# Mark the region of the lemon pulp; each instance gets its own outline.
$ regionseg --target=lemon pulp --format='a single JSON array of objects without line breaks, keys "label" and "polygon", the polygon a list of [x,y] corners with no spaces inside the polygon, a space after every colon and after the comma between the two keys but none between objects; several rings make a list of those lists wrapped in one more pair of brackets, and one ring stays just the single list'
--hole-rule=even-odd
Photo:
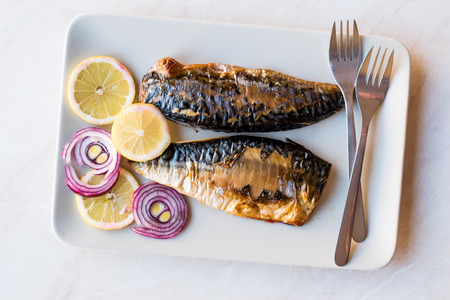
[{"label": "lemon pulp", "polygon": [[[76,195],[76,199],[77,207],[82,217],[86,222],[95,227],[106,230],[122,228],[130,224],[134,221],[133,212],[133,199],[132,195],[139,185],[135,178],[129,172],[122,168],[119,168],[120,175],[118,180],[111,190],[102,195],[94,197],[85,197]],[[98,184],[102,179],[104,175],[94,175],[90,170],[81,180],[90,184]]]},{"label": "lemon pulp", "polygon": [[74,69],[69,79],[68,92],[69,103],[73,111],[84,120],[90,123],[100,125],[109,124],[113,122],[116,115],[125,107],[129,105],[134,101],[135,93],[135,85],[132,77],[128,70],[118,61],[111,57],[103,56],[94,56],[85,60]]},{"label": "lemon pulp", "polygon": [[111,135],[113,143],[118,152],[125,157],[134,161],[144,161],[152,159],[158,156],[167,148],[170,143],[171,139],[167,122],[164,116],[154,105],[141,103],[137,103],[129,106],[122,111],[117,117],[112,126]]}]

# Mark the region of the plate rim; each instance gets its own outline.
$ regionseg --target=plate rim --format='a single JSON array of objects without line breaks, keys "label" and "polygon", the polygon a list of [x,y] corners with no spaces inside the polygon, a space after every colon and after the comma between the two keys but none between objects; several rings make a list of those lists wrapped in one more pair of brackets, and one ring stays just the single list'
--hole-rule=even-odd
[{"label": "plate rim", "polygon": [[[68,54],[67,48],[70,34],[76,24],[82,22],[86,19],[108,17],[137,18],[179,22],[180,24],[185,22],[207,24],[215,24],[225,26],[231,26],[238,28],[242,26],[252,28],[267,28],[283,30],[290,30],[300,32],[308,32],[324,34],[329,32],[320,30],[295,28],[289,27],[261,25],[256,24],[234,23],[215,21],[188,19],[159,17],[155,16],[129,15],[125,14],[109,14],[88,13],[79,15],[72,19],[67,28],[65,37],[64,50],[62,59],[61,82],[58,116],[56,146],[57,151],[55,159],[53,187],[52,212],[52,229],[57,239],[64,243],[71,246],[102,249],[112,249],[111,247],[78,245],[69,242],[66,238],[66,234],[59,228],[56,211],[58,175],[61,171],[58,168],[60,157],[59,152],[59,148],[62,142],[61,122],[63,122],[65,94]],[[367,37],[375,37],[390,40],[401,45],[406,52],[407,56],[408,82],[407,88],[405,92],[407,98],[404,118],[404,122],[401,122],[403,135],[402,146],[402,160],[400,164],[400,182],[396,197],[399,199],[395,208],[397,217],[395,219],[395,230],[393,238],[393,246],[380,263],[373,268],[344,267],[344,268],[366,270],[372,270],[379,269],[387,265],[392,259],[395,253],[398,234],[399,213],[401,200],[401,188],[403,180],[404,160],[407,121],[407,114],[409,102],[410,60],[410,53],[403,43],[392,38],[368,35],[361,35],[362,38]],[[202,255],[197,256],[178,254],[168,254],[153,252],[146,250],[136,251],[136,252],[160,255],[166,255],[183,257],[193,257],[224,260],[243,261],[250,261],[246,259],[230,258],[206,257]],[[313,267],[332,268],[336,267],[325,265],[307,265]],[[272,262],[255,260],[254,262],[280,264],[277,262]],[[133,251],[128,249],[112,248],[114,250],[129,251]],[[303,263],[297,266],[304,266]]]}]

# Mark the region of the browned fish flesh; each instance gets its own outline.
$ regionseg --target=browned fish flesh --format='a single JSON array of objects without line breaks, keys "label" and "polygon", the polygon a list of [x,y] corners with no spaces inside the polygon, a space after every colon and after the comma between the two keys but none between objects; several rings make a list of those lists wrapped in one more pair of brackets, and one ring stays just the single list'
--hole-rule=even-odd
[{"label": "browned fish flesh", "polygon": [[158,61],[154,65],[143,78],[140,86],[139,101],[153,104],[158,107],[168,119],[178,123],[198,128],[229,132],[256,132],[277,131],[298,128],[315,123],[332,115],[344,106],[342,95],[339,89],[336,85],[301,80],[275,71],[264,69],[248,69],[236,66],[216,63],[184,65],[171,58],[166,57]]},{"label": "browned fish flesh", "polygon": [[304,147],[289,140],[285,142],[273,139],[253,136],[232,136],[232,137],[177,143],[172,143],[160,157],[144,162],[130,162],[132,168],[148,179],[173,187],[181,193],[192,197],[207,205],[222,210],[233,215],[273,222],[280,222],[298,226],[304,224],[317,203],[325,186],[330,172],[331,164],[318,157]]}]

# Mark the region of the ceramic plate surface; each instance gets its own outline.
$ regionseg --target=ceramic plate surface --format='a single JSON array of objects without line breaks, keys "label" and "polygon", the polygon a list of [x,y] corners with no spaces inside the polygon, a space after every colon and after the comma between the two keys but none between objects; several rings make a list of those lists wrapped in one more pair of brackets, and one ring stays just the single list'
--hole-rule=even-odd
[{"label": "ceramic plate surface", "polygon": [[[186,197],[190,212],[186,227],[177,237],[166,240],[156,240],[135,234],[129,227],[115,231],[102,231],[86,224],[77,211],[74,195],[66,186],[63,160],[60,155],[64,146],[77,130],[91,125],[81,120],[71,111],[67,99],[67,83],[71,70],[85,58],[96,55],[108,55],[116,58],[129,69],[138,85],[142,77],[158,59],[169,56],[185,64],[219,62],[250,68],[267,68],[307,80],[326,82],[334,82],[328,62],[329,32],[257,26],[116,15],[84,15],[75,19],[68,28],[63,65],[61,101],[58,136],[53,205],[53,230],[61,241],[74,246],[113,249],[145,253],[319,267],[334,267],[334,253],[348,187],[346,127],[344,111],[309,127],[289,131],[255,134],[283,140],[287,137],[303,145],[333,165],[329,180],[319,203],[305,225],[301,227],[269,223],[233,216],[202,204],[194,199]],[[352,269],[376,269],[388,264],[395,250],[400,203],[410,69],[409,51],[399,42],[385,37],[362,36],[364,56],[372,45],[395,49],[393,76],[385,102],[372,120],[367,147],[362,181],[369,231],[366,241],[359,244],[353,243],[350,262],[344,267]],[[198,132],[170,122],[173,141],[191,140],[227,135],[223,133],[202,130]],[[360,127],[359,110],[355,107],[357,127]],[[141,184],[147,180],[134,173]],[[122,166],[131,169],[123,159]]]}]

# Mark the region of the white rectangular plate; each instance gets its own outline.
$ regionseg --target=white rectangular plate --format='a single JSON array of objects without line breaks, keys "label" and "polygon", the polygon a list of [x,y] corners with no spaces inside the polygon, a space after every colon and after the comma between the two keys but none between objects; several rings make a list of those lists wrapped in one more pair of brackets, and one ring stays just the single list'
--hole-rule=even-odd
[{"label": "white rectangular plate", "polygon": [[[137,86],[145,72],[159,59],[169,55],[184,64],[219,62],[250,68],[267,68],[307,80],[333,82],[328,62],[329,32],[311,31],[294,29],[129,16],[103,15],[85,15],[75,19],[68,28],[64,60],[56,164],[53,210],[53,226],[56,236],[65,243],[76,246],[115,249],[159,254],[320,267],[334,267],[334,253],[348,186],[346,127],[344,111],[309,127],[282,132],[256,134],[283,140],[287,137],[305,146],[319,156],[333,164],[328,183],[318,205],[305,225],[301,227],[269,223],[233,216],[204,205],[192,198],[187,198],[190,214],[186,227],[177,237],[166,240],[151,239],[135,234],[129,227],[115,231],[103,231],[89,226],[78,214],[73,193],[66,187],[63,161],[60,155],[64,145],[70,141],[75,131],[90,125],[77,117],[68,106],[66,86],[71,70],[85,58],[96,55],[106,55],[114,57],[123,63],[133,75]],[[410,60],[408,50],[397,41],[383,37],[362,36],[364,55],[372,45],[387,47],[395,50],[393,77],[387,97],[371,124],[362,181],[369,231],[366,241],[353,245],[350,261],[345,268],[358,269],[377,269],[387,264],[393,256],[396,243],[402,175],[410,68]],[[227,135],[219,132],[193,130],[171,122],[172,141],[190,140]],[[355,108],[359,128],[359,111]],[[141,183],[147,181],[136,174]],[[127,163],[123,160],[122,165],[129,170]]]}]

